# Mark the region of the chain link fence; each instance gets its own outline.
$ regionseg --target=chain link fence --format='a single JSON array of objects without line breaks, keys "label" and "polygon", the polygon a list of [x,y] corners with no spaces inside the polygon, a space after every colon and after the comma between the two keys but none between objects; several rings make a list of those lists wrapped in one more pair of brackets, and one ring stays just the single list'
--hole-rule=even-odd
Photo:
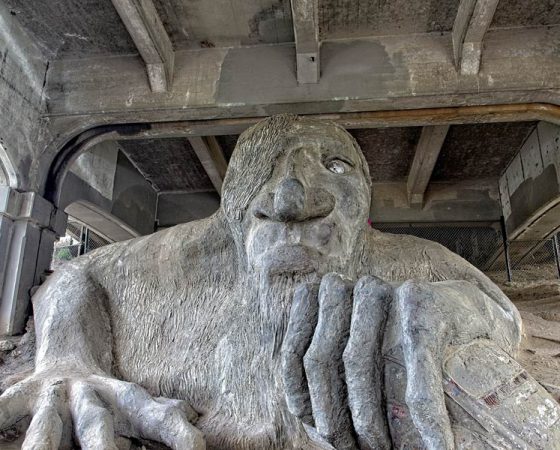
[{"label": "chain link fence", "polygon": [[[559,278],[559,269],[556,243],[557,237],[556,236],[546,240],[536,241],[531,240],[525,241],[513,241],[509,243],[509,250],[512,281],[528,281],[549,280]],[[501,269],[505,268],[502,265]]]},{"label": "chain link fence", "polygon": [[[384,232],[396,234],[407,234],[437,242],[464,258],[495,281],[501,283],[508,281],[533,281],[558,279],[560,272],[557,237],[539,241],[511,241],[506,245],[503,238],[500,222],[473,222],[468,224],[460,223],[437,224],[433,223],[383,223],[373,224],[374,228]],[[52,267],[54,269],[64,262],[108,244],[109,242],[84,225],[70,218],[68,222],[66,235],[55,244]],[[508,275],[508,261],[505,254],[509,254],[509,278]]]},{"label": "chain link fence", "polygon": [[[534,281],[555,279],[559,278],[559,270],[556,237],[538,241],[513,241],[506,244],[504,241],[500,222],[475,223],[465,224],[443,224],[413,223],[373,224],[374,228],[384,232],[396,234],[408,234],[437,242],[464,258],[485,273],[496,282],[503,283],[509,280],[514,281]],[[509,261],[505,257],[509,253]]]},{"label": "chain link fence", "polygon": [[65,236],[60,238],[55,244],[52,258],[51,269],[55,269],[65,262],[87,253],[110,243],[110,242],[79,222],[69,218]]}]

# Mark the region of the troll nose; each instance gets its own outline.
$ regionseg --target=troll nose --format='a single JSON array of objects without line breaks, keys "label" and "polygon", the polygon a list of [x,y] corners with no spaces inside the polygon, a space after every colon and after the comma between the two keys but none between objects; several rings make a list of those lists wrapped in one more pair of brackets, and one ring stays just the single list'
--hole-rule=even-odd
[{"label": "troll nose", "polygon": [[275,214],[281,221],[290,221],[295,220],[302,215],[305,207],[305,190],[301,182],[294,178],[287,178],[280,183],[274,193],[274,201],[273,206]]}]

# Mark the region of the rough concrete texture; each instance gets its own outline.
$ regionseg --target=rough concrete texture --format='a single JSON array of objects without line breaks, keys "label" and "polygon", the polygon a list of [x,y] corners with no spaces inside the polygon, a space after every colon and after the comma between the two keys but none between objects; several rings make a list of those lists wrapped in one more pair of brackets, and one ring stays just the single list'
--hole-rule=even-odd
[{"label": "rough concrete texture", "polygon": [[117,166],[117,160],[119,149],[118,145],[114,142],[103,142],[97,145],[89,151],[80,155],[70,167],[70,171],[80,178],[100,194],[108,200],[112,200],[113,194],[115,173]]},{"label": "rough concrete texture", "polygon": [[9,10],[11,15],[20,22],[43,52],[50,60],[64,58],[78,58],[87,55],[129,54],[138,52],[133,42],[112,3],[108,0],[77,2],[70,0],[60,0],[45,2],[30,2],[23,0],[5,0],[4,4]]},{"label": "rough concrete texture", "polygon": [[44,131],[40,118],[45,109],[44,97],[46,74],[48,66],[46,59],[31,39],[16,20],[10,15],[3,4],[0,7],[0,159],[0,165],[10,165],[9,169],[12,173],[11,186],[26,189],[33,176],[32,162],[37,156],[37,142]]},{"label": "rough concrete texture", "polygon": [[286,0],[260,0],[248,2],[241,0],[218,0],[210,3],[187,0],[174,0],[170,1],[156,0],[154,3],[176,49],[181,49],[197,47],[215,47],[293,42],[294,38],[290,2]]},{"label": "rough concrete texture", "polygon": [[554,0],[541,0],[537,1],[529,0],[501,0],[498,4],[493,20],[490,28],[507,27],[538,26],[552,25],[560,23],[560,4]]},{"label": "rough concrete texture", "polygon": [[[149,93],[144,66],[138,58],[84,59],[74,65],[55,63],[49,77],[51,113],[71,113],[137,111],[156,115],[156,109],[167,110],[167,115],[182,118],[260,116],[290,109],[303,113],[391,109],[428,107],[488,103],[485,93],[492,93],[492,103],[534,101],[537,97],[536,89],[557,89],[555,53],[558,39],[557,30],[551,29],[496,30],[486,33],[483,69],[478,77],[458,77],[451,56],[450,35],[422,34],[405,41],[401,36],[378,37],[366,40],[322,43],[321,83],[311,86],[297,86],[293,46],[285,44],[225,49],[212,48],[176,52],[174,92],[164,96]],[[557,98],[553,92],[545,98],[550,102]],[[521,97],[521,91],[531,91],[533,95]],[[223,114],[213,114],[219,104]],[[520,90],[515,96],[511,89]]]},{"label": "rough concrete texture", "polygon": [[162,193],[158,194],[157,217],[158,227],[167,227],[208,217],[217,211],[220,205],[220,196],[215,192],[196,192],[192,193],[176,192]]},{"label": "rough concrete texture", "polygon": [[[550,280],[501,284],[500,287],[519,309],[523,320],[523,337],[517,359],[541,385],[545,387],[557,401],[560,401],[560,282],[552,280],[555,275],[555,268],[551,268],[551,272],[542,274]],[[0,365],[0,393],[16,381],[25,377],[34,367],[35,345],[35,334],[33,325],[30,320],[27,333],[22,337],[15,337],[0,341],[1,360]],[[22,439],[17,439],[18,430],[10,429],[2,437],[17,441],[21,444]],[[300,302],[295,304],[292,308],[305,306]],[[3,443],[2,449],[8,450],[7,444]],[[297,294],[293,302],[297,302]],[[14,444],[15,450],[20,448]],[[306,314],[304,310],[300,314]]]},{"label": "rough concrete texture", "polygon": [[512,238],[526,240],[535,240],[544,239],[560,225],[560,215],[557,208],[560,191],[560,126],[543,122],[539,122],[538,126],[533,129],[500,178],[500,192],[504,215],[508,232]]},{"label": "rough concrete texture", "polygon": [[385,234],[369,229],[366,222],[370,200],[368,166],[354,139],[339,126],[281,115],[259,123],[240,137],[225,179],[221,207],[214,216],[131,241],[107,246],[73,261],[49,278],[33,298],[38,347],[34,374],[6,390],[0,398],[1,426],[5,428],[25,416],[32,416],[23,448],[47,441],[51,447],[71,448],[73,438],[83,447],[116,448],[115,434],[156,440],[176,449],[214,448],[219,449],[355,449],[388,448],[400,444],[437,449],[463,449],[523,441],[536,448],[556,448],[560,407],[512,358],[521,337],[521,321],[516,307],[488,278],[464,260],[435,243],[407,236]]},{"label": "rough concrete texture", "polygon": [[501,212],[497,183],[493,179],[479,180],[481,179],[451,183],[436,182],[430,184],[425,195],[423,208],[410,207],[406,184],[402,182],[380,183],[374,183],[370,213],[370,218],[377,223],[393,222],[397,223],[418,222],[456,222],[489,221],[494,222],[500,220]]},{"label": "rough concrete texture", "polygon": [[319,2],[319,14],[321,38],[326,39],[345,37],[380,35],[389,35],[409,33],[444,32],[452,29],[460,0],[434,0],[418,2],[413,2],[404,0],[392,1],[377,0],[373,1],[355,0],[324,0]]},{"label": "rough concrete texture", "polygon": [[524,337],[518,359],[542,385],[547,388],[556,399],[560,401],[560,282],[553,280],[554,272],[548,275],[549,280],[507,283],[501,287],[519,309],[523,319],[524,329]]},{"label": "rough concrete texture", "polygon": [[143,234],[151,234],[154,230],[157,209],[157,194],[153,187],[142,175],[123,153],[119,152],[115,176],[113,196],[113,202],[110,213],[119,218],[136,230]]},{"label": "rough concrete texture", "polygon": [[151,139],[153,140],[123,141],[119,144],[130,159],[157,191],[210,191],[214,190],[211,182],[203,167],[187,139]]},{"label": "rough concrete texture", "polygon": [[[157,193],[149,178],[147,179],[121,150],[120,144],[115,141],[108,141],[99,144],[77,158],[66,175],[63,184],[62,195],[59,199],[58,207],[86,214],[77,218],[109,238],[123,235],[117,228],[128,228],[123,234],[127,236],[136,236],[153,232],[157,205]],[[102,228],[97,228],[94,223],[103,220]],[[109,233],[102,232],[108,226]],[[115,220],[107,222],[112,216]],[[88,222],[88,217],[95,222]]]},{"label": "rough concrete texture", "polygon": [[403,128],[398,127],[394,128],[384,128],[374,129],[352,130],[351,133],[359,144],[368,162],[371,178],[373,182],[380,181],[400,181],[405,180],[409,172],[410,167],[422,128],[420,127],[413,127]]},{"label": "rough concrete texture", "polygon": [[222,136],[216,136],[216,138],[221,147],[225,157],[228,162],[230,159],[236,144],[239,137],[238,135],[224,135]]},{"label": "rough concrete texture", "polygon": [[65,231],[66,215],[40,196],[32,192],[21,192],[7,186],[0,186],[0,334],[15,334],[23,331],[30,308],[30,288],[39,283],[41,274],[48,268],[52,255],[52,247],[56,237]]},{"label": "rough concrete texture", "polygon": [[[49,122],[57,137],[48,143],[42,154],[40,177],[35,186],[39,190],[43,189],[47,171],[53,159],[70,137],[79,131],[101,124],[114,123],[180,121],[222,118],[258,117],[285,112],[298,112],[303,114],[426,108],[504,103],[544,102],[557,103],[557,67],[558,29],[491,30],[485,35],[483,66],[478,76],[459,78],[451,56],[450,36],[436,33],[417,35],[411,40],[403,40],[401,36],[378,37],[360,41],[324,42],[321,48],[321,80],[317,85],[297,86],[293,44],[275,44],[237,48],[210,48],[176,52],[173,91],[163,95],[150,92],[142,60],[134,56],[111,58],[87,58],[71,64],[59,61],[52,64],[49,73]],[[187,136],[190,124],[183,122]],[[379,126],[388,126],[381,118]],[[214,134],[221,134],[217,126]]]},{"label": "rough concrete texture", "polygon": [[[175,0],[169,1],[155,0],[154,4],[176,49],[264,44],[294,41],[290,2],[286,0],[261,0],[249,2],[238,0],[220,0],[211,4],[192,0]],[[62,0],[34,5],[22,0],[6,0],[5,5],[24,26],[50,58],[75,58],[96,55],[136,53],[136,49],[111,2],[107,0],[80,2]],[[458,8],[459,0],[401,1],[325,0],[319,2],[320,33],[323,39],[378,35],[409,34],[431,32],[447,32],[451,30]],[[554,0],[506,0],[500,2],[492,24],[493,28],[560,24],[560,10]]]},{"label": "rough concrete texture", "polygon": [[[536,122],[509,122],[511,123],[459,125],[452,126],[440,154],[432,179],[436,181],[446,181],[451,182],[498,177],[506,165],[520,148],[530,131],[536,126]],[[127,155],[158,190],[169,190],[192,191],[212,189],[210,181],[192,150],[186,139],[154,139],[152,140],[124,141],[121,144]],[[395,127],[391,128],[355,129],[349,130],[360,146],[368,162],[372,182],[389,181],[405,181],[408,175],[422,127]],[[238,139],[237,134],[216,137],[228,161]]]},{"label": "rough concrete texture", "polygon": [[[5,146],[17,170],[23,172],[24,188],[42,192],[44,180],[55,155],[77,133],[96,125],[136,121],[155,122],[160,121],[264,116],[281,112],[314,113],[416,108],[538,101],[558,103],[558,31],[555,26],[558,8],[548,0],[501,2],[496,18],[498,24],[485,35],[481,71],[473,77],[458,76],[452,57],[450,30],[459,0],[401,2],[328,1],[318,2],[322,25],[344,39],[324,41],[321,50],[321,80],[314,86],[298,86],[296,74],[290,2],[283,0],[261,0],[250,2],[223,0],[211,4],[190,0],[155,2],[175,45],[175,68],[173,89],[164,94],[151,92],[145,66],[109,0],[78,2],[62,0],[36,5],[18,0],[8,0],[2,12],[3,20],[21,24],[21,32],[8,32],[5,40],[9,49],[6,67],[15,54],[24,55],[17,72],[8,74],[13,83],[0,98],[9,98],[2,104],[11,115],[21,107],[18,100],[28,103],[16,127],[6,127],[5,133],[18,134]],[[530,17],[522,29],[511,29],[526,10]],[[37,92],[47,99],[48,107],[36,100]],[[49,63],[46,95],[42,90],[47,70],[47,59]],[[355,34],[370,36],[363,39],[352,39]],[[22,135],[21,129],[30,130],[31,137]],[[32,54],[38,54],[40,64],[33,61]],[[27,92],[30,85],[34,88],[32,99]],[[40,49],[30,50],[32,40]]]},{"label": "rough concrete texture", "polygon": [[465,180],[479,178],[497,177],[501,175],[504,169],[521,147],[531,132],[536,126],[536,122],[522,122],[518,123],[479,124],[451,126],[441,151],[433,173],[432,180],[438,181]]},{"label": "rough concrete texture", "polygon": [[3,392],[10,386],[28,376],[33,372],[36,342],[34,323],[31,317],[26,325],[26,332],[24,335],[7,338],[0,338],[0,390]]}]

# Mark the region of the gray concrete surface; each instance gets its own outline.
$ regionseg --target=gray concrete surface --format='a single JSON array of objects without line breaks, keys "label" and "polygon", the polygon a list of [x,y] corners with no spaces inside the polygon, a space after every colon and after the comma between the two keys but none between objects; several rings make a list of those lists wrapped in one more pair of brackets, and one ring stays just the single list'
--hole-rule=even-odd
[{"label": "gray concrete surface", "polygon": [[116,436],[154,439],[174,449],[386,449],[404,446],[463,450],[505,444],[555,450],[560,434],[560,405],[513,359],[521,338],[521,321],[518,310],[493,282],[468,263],[438,244],[409,236],[384,234],[367,226],[371,191],[368,165],[355,140],[338,124],[277,115],[258,124],[241,135],[224,180],[221,207],[214,216],[130,241],[107,246],[66,264],[39,289],[33,299],[37,334],[37,352],[34,372],[5,391],[0,398],[1,427],[10,426],[25,416],[32,416],[23,448],[48,443],[51,448],[72,446],[73,435],[81,447],[117,448]]},{"label": "gray concrete surface", "polygon": [[[444,125],[452,124],[426,188],[426,202],[423,208],[407,208],[402,202],[401,189],[417,149],[419,129],[410,126],[441,125],[433,108],[536,103],[560,105],[560,57],[560,9],[549,0],[500,1],[486,33],[481,38],[480,72],[468,75],[458,72],[453,56],[452,29],[459,10],[459,0],[366,3],[355,0],[306,2],[315,20],[299,21],[312,33],[320,74],[316,84],[297,84],[296,40],[291,3],[285,0],[223,1],[211,6],[192,0],[144,1],[145,10],[163,24],[156,34],[171,41],[174,63],[172,88],[164,93],[151,91],[146,64],[112,4],[107,0],[84,3],[71,0],[56,0],[38,6],[22,0],[7,0],[0,8],[0,175],[12,189],[50,199],[56,211],[75,200],[97,205],[142,234],[152,231],[159,217],[163,226],[204,215],[216,207],[216,197],[210,194],[207,175],[189,148],[178,150],[176,139],[147,141],[159,135],[158,126],[205,128],[204,135],[236,134],[243,130],[216,124],[215,119],[247,119],[254,123],[256,118],[282,112],[309,114],[385,111],[376,119],[377,126],[400,126],[390,130],[354,130],[366,154],[373,181],[382,183],[374,194],[372,215],[388,221],[460,220],[496,218],[496,201],[494,183],[534,124],[478,124],[496,120],[498,114],[465,116],[457,109],[451,110]],[[97,180],[107,179],[91,189],[75,173],[68,175],[64,196],[51,195],[56,176],[64,176],[71,158],[65,156],[94,133],[93,127],[121,125],[112,139],[130,138],[134,130],[121,128],[123,124],[143,125],[145,141],[122,143],[138,149],[126,153],[138,172],[121,160],[122,170],[112,175],[110,167],[99,167]],[[508,227],[515,228],[556,195],[553,170],[544,168],[543,174],[531,177],[538,183],[511,198],[501,197],[506,212],[512,199],[516,209]],[[413,116],[398,122],[390,114],[428,108],[431,112],[416,121]],[[554,213],[539,218],[539,233],[550,233],[557,225]],[[540,107],[533,106],[533,115],[502,113],[513,123],[523,116],[534,121]],[[173,213],[170,206],[179,204],[192,209]],[[549,119],[560,123],[560,114],[550,110]],[[171,133],[165,137],[184,139],[188,133]],[[158,37],[150,34],[146,46],[154,44]],[[156,208],[158,195],[162,201],[159,213]],[[468,129],[455,126],[471,121]]]},{"label": "gray concrete surface", "polygon": [[545,239],[560,228],[560,217],[557,206],[560,202],[560,126],[545,123],[541,122],[530,134],[519,151],[507,167],[500,179],[500,192],[504,215],[509,234],[512,239],[531,240]]},{"label": "gray concrete surface", "polygon": [[0,186],[0,263],[0,334],[14,334],[22,332],[30,312],[30,289],[41,282],[40,277],[50,265],[54,241],[57,235],[64,234],[66,223],[66,215],[43,198],[32,192],[20,192],[7,186]]},{"label": "gray concrete surface", "polygon": [[[115,227],[120,223],[125,228],[123,236],[131,237],[146,234],[153,232],[156,218],[157,192],[155,188],[128,158],[123,152],[119,144],[114,141],[108,141],[99,144],[86,153],[77,158],[71,166],[65,178],[59,203],[59,208],[80,213],[80,217],[75,217],[112,240],[123,240],[114,238],[119,235]],[[84,202],[94,207],[91,218],[95,220],[98,226],[104,223],[99,221],[111,216],[115,219],[105,224],[113,231],[105,231],[86,221],[91,209],[85,206]],[[80,202],[83,206],[75,205]]]},{"label": "gray concrete surface", "polygon": [[15,188],[26,188],[35,176],[33,172],[33,161],[37,159],[39,149],[36,145],[45,131],[41,117],[46,112],[45,95],[45,81],[47,73],[48,61],[17,20],[9,12],[3,3],[0,7],[0,97],[0,160],[5,170],[10,169],[12,179],[10,185]]}]

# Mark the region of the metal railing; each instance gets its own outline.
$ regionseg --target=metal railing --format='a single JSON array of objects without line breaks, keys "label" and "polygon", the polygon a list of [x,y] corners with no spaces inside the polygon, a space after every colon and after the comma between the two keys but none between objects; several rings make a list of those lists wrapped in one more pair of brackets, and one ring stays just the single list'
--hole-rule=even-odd
[{"label": "metal railing", "polygon": [[535,241],[509,241],[504,238],[504,231],[500,222],[473,222],[468,224],[460,223],[435,224],[431,223],[398,223],[386,224],[380,223],[372,225],[381,231],[397,234],[407,234],[438,242],[467,260],[497,282],[516,281],[530,281],[547,280],[560,278],[560,265],[558,239],[556,235],[547,239]]},{"label": "metal railing", "polygon": [[52,270],[65,262],[87,253],[110,243],[105,239],[81,223],[69,220],[67,226],[66,235],[55,244],[51,266]]},{"label": "metal railing", "polygon": [[[437,242],[464,258],[496,281],[502,283],[508,281],[534,281],[560,278],[560,266],[558,238],[556,235],[551,238],[538,241],[507,241],[504,237],[503,227],[500,222],[471,222],[469,223],[383,223],[373,224],[373,227],[381,231],[396,234],[407,234]],[[53,268],[64,262],[108,244],[109,242],[81,223],[69,220],[64,244],[55,245],[53,256]]]}]

